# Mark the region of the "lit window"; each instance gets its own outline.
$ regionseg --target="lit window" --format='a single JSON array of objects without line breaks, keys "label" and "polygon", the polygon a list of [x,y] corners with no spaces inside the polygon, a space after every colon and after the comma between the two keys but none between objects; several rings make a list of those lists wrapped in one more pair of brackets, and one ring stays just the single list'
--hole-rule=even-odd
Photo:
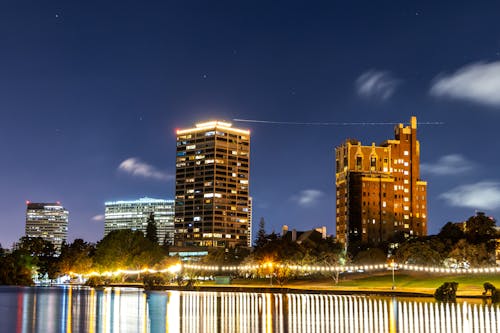
[{"label": "lit window", "polygon": [[405,150],[404,153],[405,156],[408,156],[409,154],[409,152]]},{"label": "lit window", "polygon": [[360,156],[356,156],[356,168],[357,170],[361,170],[362,168],[362,157]]}]

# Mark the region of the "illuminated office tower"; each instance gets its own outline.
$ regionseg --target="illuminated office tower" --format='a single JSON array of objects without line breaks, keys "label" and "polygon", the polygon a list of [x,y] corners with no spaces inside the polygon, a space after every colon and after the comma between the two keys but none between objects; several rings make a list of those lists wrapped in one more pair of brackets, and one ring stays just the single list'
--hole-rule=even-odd
[{"label": "illuminated office tower", "polygon": [[350,139],[346,140],[342,145],[336,148],[336,236],[338,241],[347,244],[353,242],[376,244],[393,239],[397,236],[423,236],[427,234],[426,183],[420,179],[419,170],[420,145],[417,139],[417,122],[416,117],[411,117],[410,126],[399,125],[395,127],[395,138],[386,141],[377,147],[374,142],[371,146],[362,146],[360,141]]},{"label": "illuminated office tower", "polygon": [[105,202],[105,212],[104,235],[105,236],[114,230],[127,229],[142,231],[146,236],[146,230],[149,216],[153,214],[157,230],[157,236],[159,244],[165,244],[172,245],[174,234],[174,200],[156,199],[145,197],[137,200]]},{"label": "illuminated office tower", "polygon": [[250,131],[233,127],[230,123],[219,121],[212,121],[204,123],[196,124],[195,128],[177,130],[176,170],[175,219],[175,245],[185,247],[194,246],[221,247],[250,246],[251,238],[251,204],[249,191]]},{"label": "illuminated office tower", "polygon": [[40,237],[45,240],[51,242],[59,255],[62,244],[67,240],[68,222],[69,213],[59,202],[55,203],[32,203],[28,201],[27,203],[25,233],[26,237],[35,238]]}]

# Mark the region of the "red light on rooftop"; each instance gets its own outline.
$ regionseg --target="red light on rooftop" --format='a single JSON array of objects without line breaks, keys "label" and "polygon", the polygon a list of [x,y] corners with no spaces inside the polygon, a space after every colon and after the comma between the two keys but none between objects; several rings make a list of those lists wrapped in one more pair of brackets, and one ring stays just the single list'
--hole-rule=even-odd
[{"label": "red light on rooftop", "polygon": [[30,201],[28,200],[26,200],[26,205],[29,205],[30,203]]},{"label": "red light on rooftop", "polygon": [[56,201],[56,202],[59,206],[61,204],[60,201]]}]

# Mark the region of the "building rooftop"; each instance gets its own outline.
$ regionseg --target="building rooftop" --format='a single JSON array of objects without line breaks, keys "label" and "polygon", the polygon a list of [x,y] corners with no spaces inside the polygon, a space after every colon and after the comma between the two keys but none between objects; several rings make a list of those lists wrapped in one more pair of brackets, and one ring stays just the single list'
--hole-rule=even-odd
[{"label": "building rooftop", "polygon": [[129,204],[137,204],[158,203],[174,203],[174,199],[158,199],[146,197],[144,197],[139,199],[133,200],[127,200],[111,201],[105,202],[105,205],[110,205]]}]

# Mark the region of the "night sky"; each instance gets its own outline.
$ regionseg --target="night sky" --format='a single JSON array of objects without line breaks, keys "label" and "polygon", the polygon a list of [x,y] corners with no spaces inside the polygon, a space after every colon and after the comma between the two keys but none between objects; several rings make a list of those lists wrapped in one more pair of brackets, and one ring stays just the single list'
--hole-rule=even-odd
[{"label": "night sky", "polygon": [[[420,125],[418,135],[421,145],[422,178],[428,181],[428,205],[429,233],[436,233],[445,222],[464,220],[478,210],[500,218],[500,2],[490,1],[234,1],[20,1],[0,1],[0,149],[3,157],[0,166],[0,242],[5,248],[24,235],[26,200],[37,202],[60,201],[70,212],[69,237],[97,241],[103,236],[104,201],[143,197],[174,198],[175,128],[187,128],[199,121],[240,118],[288,122],[408,122],[412,114],[422,122],[443,122],[443,125]],[[298,230],[326,224],[329,233],[334,233],[335,209],[334,148],[347,138],[357,138],[367,145],[393,137],[393,125],[328,126],[240,123],[232,121],[234,126],[252,130],[250,191],[254,199],[254,231],[262,215],[269,231],[279,231],[284,223]]]}]

